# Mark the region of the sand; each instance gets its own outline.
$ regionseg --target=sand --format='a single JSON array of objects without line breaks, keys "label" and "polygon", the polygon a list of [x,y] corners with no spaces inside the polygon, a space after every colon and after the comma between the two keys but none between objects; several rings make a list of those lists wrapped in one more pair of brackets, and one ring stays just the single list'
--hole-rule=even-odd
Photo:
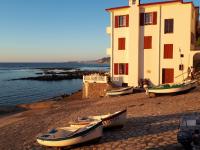
[{"label": "sand", "polygon": [[57,127],[67,126],[69,121],[72,121],[79,117],[102,114],[110,112],[114,112],[126,108],[128,109],[128,120],[124,128],[105,132],[103,137],[99,142],[88,145],[83,145],[80,147],[72,147],[72,149],[128,149],[132,150],[153,149],[182,149],[181,145],[177,143],[176,134],[178,130],[179,120],[182,116],[196,114],[200,113],[200,88],[197,88],[186,94],[171,96],[164,96],[153,98],[149,98],[143,93],[134,94],[118,97],[110,97],[81,100],[81,92],[76,93],[59,101],[49,101],[24,105],[20,106],[27,111],[20,111],[16,113],[5,114],[0,116],[0,150],[21,150],[25,149],[38,150],[43,150],[44,148],[37,144],[36,137],[39,133],[44,132],[52,128]]}]

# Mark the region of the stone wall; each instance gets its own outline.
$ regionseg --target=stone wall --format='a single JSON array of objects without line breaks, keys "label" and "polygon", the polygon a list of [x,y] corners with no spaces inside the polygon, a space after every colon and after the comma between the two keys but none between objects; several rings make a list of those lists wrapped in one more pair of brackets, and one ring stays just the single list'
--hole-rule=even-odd
[{"label": "stone wall", "polygon": [[89,83],[85,82],[87,83],[83,83],[83,93],[82,97],[83,99],[88,98],[93,98],[104,97],[106,95],[106,91],[110,89],[111,89],[111,85],[107,83]]}]

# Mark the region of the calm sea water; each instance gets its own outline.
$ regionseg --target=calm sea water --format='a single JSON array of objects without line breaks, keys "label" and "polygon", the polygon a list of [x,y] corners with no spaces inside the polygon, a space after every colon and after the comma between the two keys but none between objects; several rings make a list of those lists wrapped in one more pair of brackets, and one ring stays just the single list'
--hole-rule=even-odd
[{"label": "calm sea water", "polygon": [[60,81],[35,81],[23,80],[19,80],[9,81],[12,79],[27,77],[38,76],[35,74],[41,72],[40,68],[72,68],[76,69],[78,68],[82,70],[107,70],[110,68],[106,65],[89,65],[74,63],[0,63],[0,105],[8,105],[12,104],[13,105],[18,104],[35,102],[43,99],[47,99],[50,98],[64,94],[70,94],[77,91],[81,89],[82,85],[82,81],[83,80],[79,79]]}]

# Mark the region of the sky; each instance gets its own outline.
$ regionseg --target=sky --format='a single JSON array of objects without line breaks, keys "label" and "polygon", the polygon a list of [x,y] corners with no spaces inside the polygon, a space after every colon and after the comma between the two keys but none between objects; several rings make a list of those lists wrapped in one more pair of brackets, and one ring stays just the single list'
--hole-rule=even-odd
[{"label": "sky", "polygon": [[[119,6],[123,6],[128,4],[128,0],[55,0],[0,0],[0,62],[62,62],[71,61],[92,60],[107,56],[106,55],[106,48],[110,47],[109,41],[109,37],[106,33],[106,27],[109,26],[109,14],[104,10],[107,8]],[[196,5],[200,5],[198,0],[193,0]],[[148,0],[144,0],[141,2],[153,2]]]}]

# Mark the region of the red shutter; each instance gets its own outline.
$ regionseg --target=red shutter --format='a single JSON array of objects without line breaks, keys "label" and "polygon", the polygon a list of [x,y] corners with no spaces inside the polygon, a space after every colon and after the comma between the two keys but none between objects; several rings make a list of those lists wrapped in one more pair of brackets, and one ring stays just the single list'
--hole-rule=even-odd
[{"label": "red shutter", "polygon": [[115,16],[115,28],[116,28],[120,27],[118,26],[119,24],[119,16]]},{"label": "red shutter", "polygon": [[118,50],[125,50],[125,38],[119,38],[118,41]]},{"label": "red shutter", "polygon": [[140,25],[143,26],[144,26],[144,13],[140,13]]},{"label": "red shutter", "polygon": [[125,68],[126,71],[125,74],[128,75],[128,70],[129,72],[128,67],[128,63],[124,64],[127,66],[125,66],[126,70]]},{"label": "red shutter", "polygon": [[164,58],[166,59],[173,58],[173,44],[165,44],[164,47]]},{"label": "red shutter", "polygon": [[126,15],[126,27],[129,27],[129,15]]},{"label": "red shutter", "polygon": [[173,83],[174,81],[174,69],[170,69],[166,68],[168,69],[163,69],[162,72],[162,82],[163,84],[168,83]]},{"label": "red shutter", "polygon": [[152,47],[152,36],[144,36],[144,49],[151,49]]},{"label": "red shutter", "polygon": [[118,63],[114,63],[114,75],[118,75],[119,74]]},{"label": "red shutter", "polygon": [[156,25],[157,23],[157,12],[153,12],[153,24]]}]

